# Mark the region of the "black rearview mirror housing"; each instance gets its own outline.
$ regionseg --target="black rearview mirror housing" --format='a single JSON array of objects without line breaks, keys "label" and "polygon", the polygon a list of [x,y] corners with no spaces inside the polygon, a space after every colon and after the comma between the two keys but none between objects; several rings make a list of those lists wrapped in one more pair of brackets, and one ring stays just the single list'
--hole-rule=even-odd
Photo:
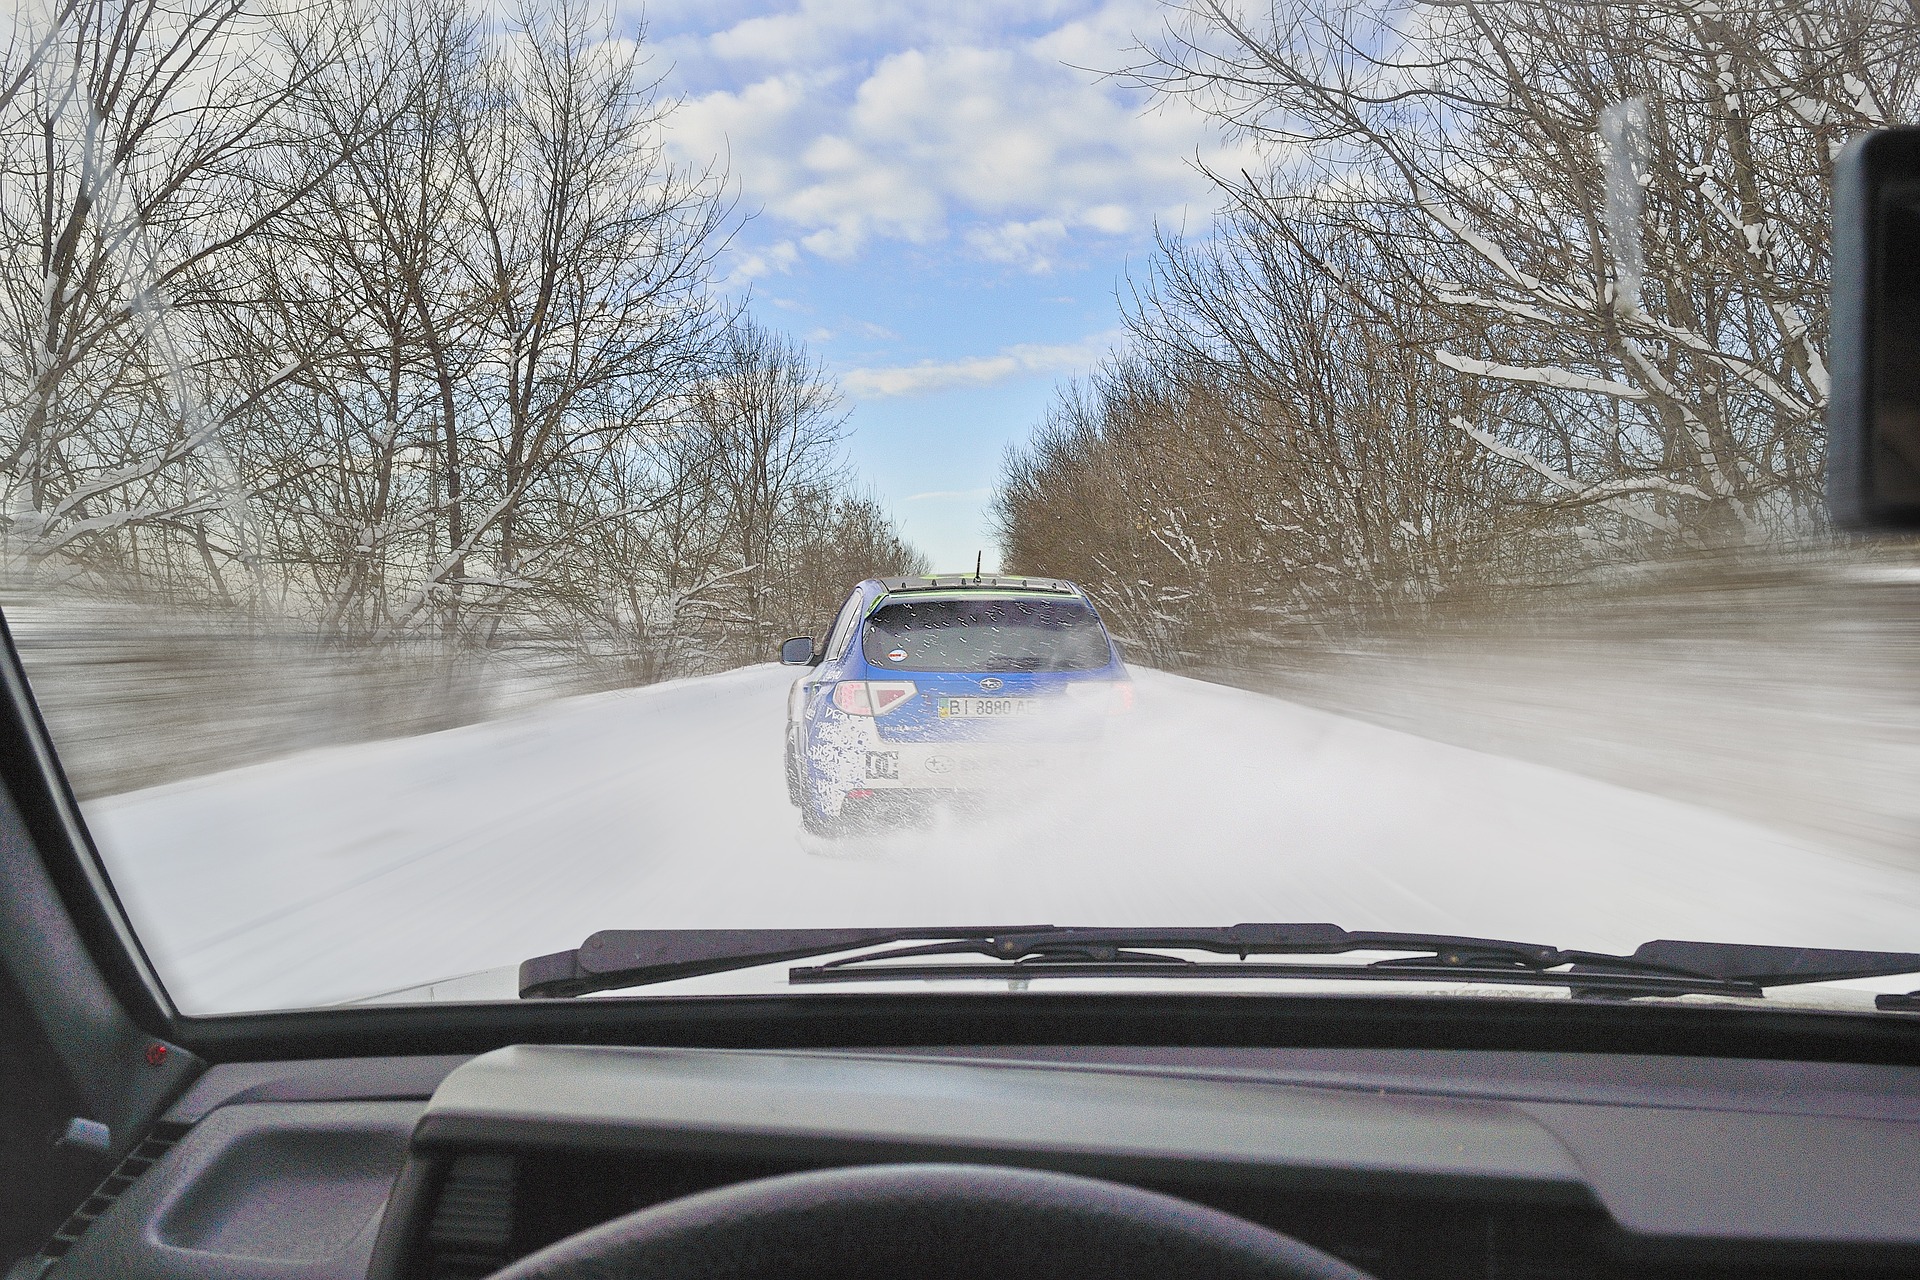
[{"label": "black rearview mirror housing", "polygon": [[1857,530],[1920,529],[1920,127],[1878,130],[1853,140],[1836,159],[1833,221],[1832,300],[1828,362],[1831,378],[1828,412],[1828,502],[1836,525]]},{"label": "black rearview mirror housing", "polygon": [[780,660],[782,664],[792,666],[807,666],[812,664],[814,657],[814,643],[812,638],[803,636],[786,639],[780,647]]}]

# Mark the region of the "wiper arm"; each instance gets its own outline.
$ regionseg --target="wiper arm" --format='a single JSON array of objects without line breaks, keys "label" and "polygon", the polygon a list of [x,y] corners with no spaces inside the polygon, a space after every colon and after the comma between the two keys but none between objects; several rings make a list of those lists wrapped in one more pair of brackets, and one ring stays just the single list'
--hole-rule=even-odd
[{"label": "wiper arm", "polygon": [[866,947],[914,940],[996,936],[1045,930],[1051,926],[963,926],[851,929],[731,929],[604,930],[594,933],[577,949],[530,958],[519,965],[520,998],[577,996],[595,992],[693,977]]},{"label": "wiper arm", "polygon": [[[1920,954],[1823,950],[1661,940],[1645,943],[1628,957],[1530,943],[1438,934],[1350,931],[1328,923],[1280,923],[1191,928],[1092,928],[1043,925],[773,930],[611,930],[594,934],[578,949],[530,959],[520,967],[521,997],[578,995],[899,943],[917,943],[790,970],[791,983],[1044,976],[1392,978],[1416,980],[1508,981],[1629,994],[1711,993],[1759,996],[1765,987],[1920,972]],[[1409,953],[1364,965],[1247,964],[1256,955],[1332,955],[1367,951]],[[901,960],[976,954],[997,962],[985,965],[903,965]],[[1165,951],[1200,951],[1239,957],[1239,964],[1198,963]]]},{"label": "wiper arm", "polygon": [[1746,944],[1657,940],[1641,945],[1629,959],[1638,964],[1662,966],[1672,971],[1746,982],[1763,987],[1825,982],[1920,972],[1920,953],[1905,953],[1799,948]]}]

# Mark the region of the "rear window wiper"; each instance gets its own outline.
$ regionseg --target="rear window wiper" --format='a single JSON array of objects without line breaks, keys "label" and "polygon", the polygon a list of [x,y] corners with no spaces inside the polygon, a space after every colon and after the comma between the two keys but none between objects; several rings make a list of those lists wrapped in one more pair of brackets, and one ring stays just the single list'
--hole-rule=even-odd
[{"label": "rear window wiper", "polygon": [[[1503,982],[1570,987],[1581,993],[1629,995],[1704,994],[1759,996],[1768,987],[1920,972],[1920,954],[1806,949],[1743,944],[1655,940],[1624,956],[1509,941],[1437,934],[1349,931],[1325,922],[1201,927],[932,926],[905,928],[764,930],[611,930],[594,934],[578,949],[530,959],[520,967],[521,997],[580,995],[849,951],[862,954],[789,970],[793,984],[869,981],[1060,977],[1273,978],[1340,978]],[[1357,952],[1405,953],[1364,964],[1261,963],[1249,957],[1338,955]],[[1238,963],[1196,961],[1175,953],[1198,951],[1238,957]],[[955,956],[985,956],[991,964],[943,962]]]}]

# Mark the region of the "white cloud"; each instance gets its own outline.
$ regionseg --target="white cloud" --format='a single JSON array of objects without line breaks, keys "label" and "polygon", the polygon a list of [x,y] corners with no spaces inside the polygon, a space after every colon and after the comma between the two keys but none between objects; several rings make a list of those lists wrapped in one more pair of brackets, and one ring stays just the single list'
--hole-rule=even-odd
[{"label": "white cloud", "polygon": [[709,41],[713,54],[729,61],[759,62],[768,64],[817,63],[832,58],[850,41],[882,35],[890,24],[886,5],[853,0],[835,0],[831,3],[802,3],[789,12],[753,16],[713,35]]},{"label": "white cloud", "polygon": [[820,257],[846,261],[876,238],[926,245],[953,237],[980,259],[1044,272],[1082,240],[1141,235],[1155,218],[1182,219],[1210,193],[1188,162],[1197,151],[1231,163],[1207,121],[1182,105],[1153,108],[1136,92],[1085,69],[1117,67],[1138,57],[1131,45],[1159,29],[1161,14],[1151,0],[1081,0],[1044,9],[1010,3],[895,7],[870,0],[804,0],[791,10],[746,19],[703,37],[670,41],[687,74],[715,88],[690,95],[676,117],[671,144],[692,164],[723,154],[749,208],[761,210],[786,243]]},{"label": "white cloud", "polygon": [[1016,344],[993,355],[970,357],[948,361],[923,361],[912,365],[853,369],[842,377],[842,386],[855,397],[880,398],[919,394],[959,386],[984,386],[1021,376],[1052,373],[1089,367],[1109,351],[1119,335],[1110,333],[1071,344]]},{"label": "white cloud", "polygon": [[792,240],[783,240],[759,250],[738,250],[727,279],[728,283],[743,284],[769,275],[788,273],[799,258],[799,250]]},{"label": "white cloud", "polygon": [[965,234],[966,243],[981,257],[991,261],[1021,265],[1034,272],[1044,272],[1052,266],[1052,254],[1068,239],[1069,227],[1062,219],[1043,218],[1024,222],[1010,221],[969,229]]}]

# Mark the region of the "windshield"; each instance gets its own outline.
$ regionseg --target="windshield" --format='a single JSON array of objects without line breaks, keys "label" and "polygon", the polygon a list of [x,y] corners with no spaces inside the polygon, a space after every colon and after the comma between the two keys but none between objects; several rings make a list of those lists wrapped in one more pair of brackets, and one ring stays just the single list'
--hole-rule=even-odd
[{"label": "windshield", "polygon": [[[517,995],[521,961],[563,955],[598,930],[641,930],[634,953],[786,954],[714,931],[853,929],[991,966],[1001,926],[1223,930],[1244,922],[1381,937],[1502,939],[1450,985],[1362,953],[1269,952],[1234,987],[1416,1000],[1454,991],[1601,999],[1564,975],[1503,986],[1500,972],[1662,940],[1911,952],[1920,938],[1920,544],[1837,533],[1824,503],[1832,158],[1861,131],[1920,119],[1920,23],[1903,4],[1354,0],[1279,6],[1121,0],[924,5],[528,3],[46,0],[0,17],[0,603],[105,871],[168,992],[188,1014]],[[687,959],[632,999],[869,984],[909,1001],[930,988],[816,955],[723,975]],[[1753,975],[1660,978],[1648,964],[1611,969],[1612,998],[1779,1002]],[[1165,994],[1225,989],[1121,959],[1085,981]],[[1920,976],[1876,975],[1795,996],[1877,1016],[1861,992],[1920,990]],[[1103,946],[1050,934],[1019,953],[1059,974]],[[557,959],[550,992],[587,990]]]},{"label": "windshield", "polygon": [[928,600],[909,599],[881,604],[868,618],[861,634],[867,663],[889,670],[941,672],[990,671],[1052,672],[1097,669],[1113,661],[1108,638],[1091,608],[1077,600],[1011,598],[994,599]]}]

